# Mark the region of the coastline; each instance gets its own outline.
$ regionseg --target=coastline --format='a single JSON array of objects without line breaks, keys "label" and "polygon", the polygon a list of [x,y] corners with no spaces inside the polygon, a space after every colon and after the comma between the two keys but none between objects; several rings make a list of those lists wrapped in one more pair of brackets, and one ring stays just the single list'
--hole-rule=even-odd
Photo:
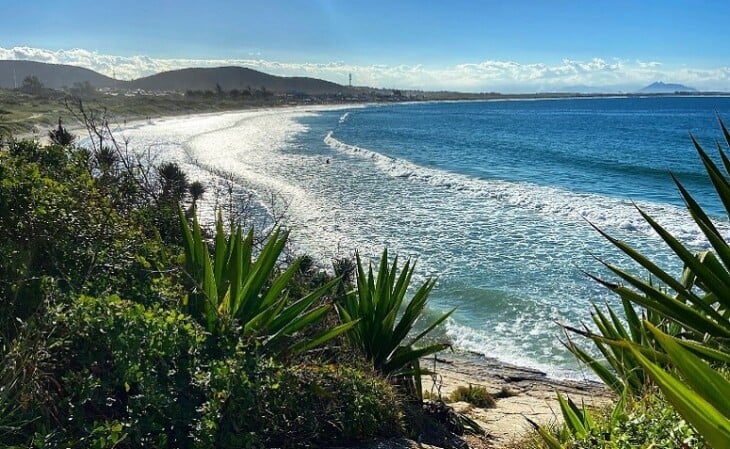
[{"label": "coastline", "polygon": [[[329,111],[335,111],[376,106],[385,106],[381,103],[358,103],[356,104],[302,105],[251,108],[233,111],[200,113],[176,115],[158,116],[145,120],[128,121],[127,126],[118,128],[120,132],[142,126],[160,124],[165,121],[217,117],[233,116],[234,122],[239,123],[242,119],[247,122],[264,116]],[[456,348],[456,352],[450,354],[446,359],[465,366],[481,365],[487,370],[482,374],[476,369],[474,383],[479,383],[479,376],[484,376],[488,379],[501,376],[498,369],[513,370],[526,376],[529,372],[531,380],[553,385],[569,385],[573,383],[590,385],[594,382],[587,380],[583,382],[574,378],[562,378],[558,376],[554,376],[535,368],[502,361],[484,356],[476,352],[472,352],[466,348]],[[206,201],[204,197],[199,203],[200,210],[204,213]],[[200,161],[190,160],[186,163],[194,165]],[[218,131],[226,128],[229,126],[223,126],[211,131]],[[209,218],[213,220],[216,215],[211,213]],[[450,364],[439,364],[446,368]],[[329,266],[327,262],[321,266]],[[447,385],[447,390],[451,391]]]},{"label": "coastline", "polygon": [[[423,376],[423,388],[446,397],[458,386],[484,386],[491,394],[499,394],[504,388],[517,394],[497,399],[496,406],[490,409],[475,408],[465,403],[452,404],[457,411],[463,412],[481,424],[490,436],[495,447],[503,447],[531,430],[526,417],[540,424],[549,425],[561,421],[556,392],[569,395],[575,401],[597,406],[607,404],[613,397],[604,385],[590,381],[561,380],[549,377],[546,373],[526,367],[522,367],[457,349],[453,352],[442,352],[434,359],[422,360],[422,366],[435,372],[435,376]],[[342,110],[371,106],[365,102],[360,104],[306,105],[252,108],[233,111],[167,115],[129,121],[125,126],[117,128],[120,132],[173,119],[190,119],[240,115],[245,119],[275,114],[284,114]],[[73,127],[73,131],[81,138],[85,129]]]},{"label": "coastline", "polygon": [[473,353],[456,350],[442,352],[421,361],[422,367],[436,373],[431,375],[422,376],[423,389],[446,398],[455,389],[460,386],[482,386],[495,397],[496,403],[493,408],[478,408],[464,402],[451,403],[455,410],[464,413],[476,421],[484,428],[493,447],[498,448],[507,447],[533,430],[526,417],[541,425],[549,426],[561,423],[562,417],[556,393],[569,396],[576,403],[598,408],[609,405],[616,397],[605,384],[594,381],[564,380],[551,378],[545,373],[538,370],[514,365]]}]

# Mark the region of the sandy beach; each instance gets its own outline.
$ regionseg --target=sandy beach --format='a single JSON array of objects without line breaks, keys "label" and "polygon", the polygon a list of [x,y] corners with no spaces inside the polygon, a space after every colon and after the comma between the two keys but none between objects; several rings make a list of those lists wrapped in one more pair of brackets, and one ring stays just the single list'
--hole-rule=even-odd
[{"label": "sandy beach", "polygon": [[[531,427],[526,418],[544,425],[556,424],[562,421],[559,405],[557,399],[558,392],[569,397],[578,404],[600,407],[609,403],[614,397],[611,391],[603,384],[591,380],[582,381],[553,379],[540,371],[505,363],[476,354],[462,351],[444,351],[422,362],[423,367],[435,372],[435,376],[423,376],[422,383],[425,390],[434,392],[446,397],[459,386],[481,386],[497,397],[495,408],[480,409],[462,402],[452,404],[457,411],[463,412],[482,425],[494,447],[503,447],[529,432]],[[502,391],[507,391],[514,395],[507,397],[499,397]]]}]

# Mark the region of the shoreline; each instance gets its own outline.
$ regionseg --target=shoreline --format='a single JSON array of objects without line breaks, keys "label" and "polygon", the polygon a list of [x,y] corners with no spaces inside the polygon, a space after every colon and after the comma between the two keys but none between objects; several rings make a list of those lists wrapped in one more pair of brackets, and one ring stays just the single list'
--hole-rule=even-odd
[{"label": "shoreline", "polygon": [[[132,129],[142,126],[161,124],[169,120],[187,120],[197,118],[203,118],[232,116],[231,122],[251,121],[263,116],[296,114],[301,113],[329,111],[338,111],[375,106],[381,106],[381,104],[360,103],[344,105],[339,104],[323,105],[304,105],[254,108],[234,111],[202,113],[155,117],[147,120],[128,121],[126,128]],[[481,359],[481,363],[493,368],[497,365],[533,373],[535,378],[540,377],[544,382],[561,383],[580,382],[581,372],[575,370],[575,376],[561,376],[555,373],[540,371],[540,368],[526,364],[520,364],[510,361],[487,357],[478,352],[472,352],[467,348],[455,348],[460,354],[472,356],[476,359]],[[211,220],[215,219],[215,213],[205,213],[208,200],[204,199],[199,202],[200,212]],[[197,159],[190,159],[187,163],[194,165],[199,169],[212,173],[199,163]],[[316,264],[325,270],[330,264],[325,260]],[[203,134],[228,128],[229,124],[218,128],[204,131]],[[124,132],[125,128],[120,128],[120,132]]]},{"label": "shoreline", "polygon": [[[434,377],[424,376],[422,380],[423,389],[446,397],[458,386],[481,385],[494,395],[505,389],[515,392],[515,396],[499,398],[494,408],[486,409],[475,408],[465,403],[452,404],[456,410],[464,412],[481,424],[492,437],[495,447],[500,447],[529,432],[531,428],[525,417],[544,425],[553,424],[561,420],[556,391],[567,394],[577,402],[600,406],[611,401],[613,395],[603,384],[588,380],[571,380],[552,377],[542,371],[526,366],[521,366],[457,348],[454,352],[443,351],[436,356],[422,361],[422,367],[435,371]],[[251,108],[231,111],[168,115],[128,121],[125,127],[118,124],[111,128],[121,133],[126,130],[153,125],[166,121],[239,115],[244,119],[270,115],[343,110],[382,105],[360,104],[305,105]],[[83,139],[86,130],[81,127],[69,129]]]},{"label": "shoreline", "polygon": [[[454,98],[394,101],[338,103],[294,104],[252,105],[240,108],[199,111],[194,110],[173,112],[168,114],[150,116],[140,115],[133,115],[122,118],[122,122],[128,120],[125,126],[136,125],[154,120],[198,116],[219,115],[267,110],[297,111],[318,110],[340,110],[354,108],[425,104],[448,103],[475,103],[553,101],[558,100],[587,100],[604,99],[609,100],[624,99],[669,98],[680,97],[678,98],[730,97],[730,92],[700,92],[696,93],[616,93],[594,94],[566,93],[567,94],[554,93],[542,94],[538,93],[526,94],[497,94],[493,97],[477,98]],[[19,134],[15,136],[19,139],[47,139],[48,125],[40,122],[35,122],[30,125],[36,128],[40,134],[29,132]],[[67,126],[68,131],[84,131],[83,126]],[[116,119],[112,111],[110,117]]]},{"label": "shoreline", "polygon": [[[499,448],[507,447],[531,432],[532,428],[526,418],[542,425],[553,425],[562,421],[556,392],[567,395],[576,402],[598,407],[604,406],[615,398],[606,385],[590,380],[571,380],[552,377],[545,372],[526,366],[521,366],[456,347],[453,351],[443,351],[430,358],[422,360],[422,368],[431,370],[435,374],[422,376],[422,388],[445,399],[459,386],[481,386],[496,398],[496,405],[492,408],[478,408],[463,402],[450,403],[456,411],[463,413],[480,424],[488,436],[490,447]],[[113,132],[123,132],[176,120],[181,121],[215,117],[228,117],[227,122],[235,123],[268,115],[347,110],[382,105],[378,104],[359,103],[355,104],[305,105],[251,108],[229,111],[164,115],[127,121],[126,125],[116,123],[110,126]],[[68,128],[80,141],[87,137],[85,127]],[[173,154],[163,149],[161,160],[169,159]],[[222,129],[229,125],[215,126],[204,133]],[[509,391],[515,394],[504,397],[504,391]]]},{"label": "shoreline", "polygon": [[455,410],[465,414],[479,423],[485,431],[492,447],[497,448],[508,447],[533,430],[526,418],[546,427],[563,422],[556,393],[569,397],[577,403],[599,408],[607,406],[615,400],[615,395],[606,385],[595,381],[561,380],[551,378],[542,371],[514,365],[470,352],[455,350],[439,352],[433,357],[421,360],[421,366],[436,374],[422,376],[422,389],[445,398],[459,386],[483,386],[495,399],[495,406],[491,408],[479,408],[464,402],[451,403]]}]

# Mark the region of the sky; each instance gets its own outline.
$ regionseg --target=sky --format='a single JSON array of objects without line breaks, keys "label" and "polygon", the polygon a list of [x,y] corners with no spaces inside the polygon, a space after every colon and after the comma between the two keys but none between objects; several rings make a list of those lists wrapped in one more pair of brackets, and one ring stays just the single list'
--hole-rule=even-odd
[{"label": "sky", "polygon": [[193,66],[239,65],[278,75],[311,76],[345,84],[351,72],[354,85],[404,89],[518,92],[554,91],[575,88],[631,91],[655,81],[682,83],[702,90],[730,90],[730,49],[726,35],[730,6],[729,1],[648,1],[474,0],[470,1],[400,0],[291,0],[246,1],[224,0],[98,0],[32,1],[0,0],[3,22],[0,28],[0,59],[26,59],[83,66],[120,79],[130,79],[162,71]]}]

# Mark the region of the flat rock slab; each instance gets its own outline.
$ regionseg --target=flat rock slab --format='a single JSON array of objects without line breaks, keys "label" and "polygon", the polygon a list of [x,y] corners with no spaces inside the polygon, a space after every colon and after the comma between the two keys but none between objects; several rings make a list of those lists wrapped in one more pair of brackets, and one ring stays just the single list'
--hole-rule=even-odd
[{"label": "flat rock slab", "polygon": [[[609,404],[614,397],[611,391],[603,384],[588,380],[580,381],[553,379],[540,371],[507,364],[475,354],[459,352],[444,352],[438,354],[436,358],[422,359],[422,367],[434,371],[435,375],[423,376],[422,380],[423,388],[446,399],[458,386],[481,386],[497,397],[495,407],[482,409],[463,402],[450,404],[458,411],[465,413],[483,426],[489,436],[488,440],[493,448],[501,448],[524,435],[532,429],[526,418],[542,425],[561,423],[562,418],[556,392],[566,395],[578,404],[584,403],[590,406],[599,407]],[[507,390],[512,396],[499,397]]]}]

